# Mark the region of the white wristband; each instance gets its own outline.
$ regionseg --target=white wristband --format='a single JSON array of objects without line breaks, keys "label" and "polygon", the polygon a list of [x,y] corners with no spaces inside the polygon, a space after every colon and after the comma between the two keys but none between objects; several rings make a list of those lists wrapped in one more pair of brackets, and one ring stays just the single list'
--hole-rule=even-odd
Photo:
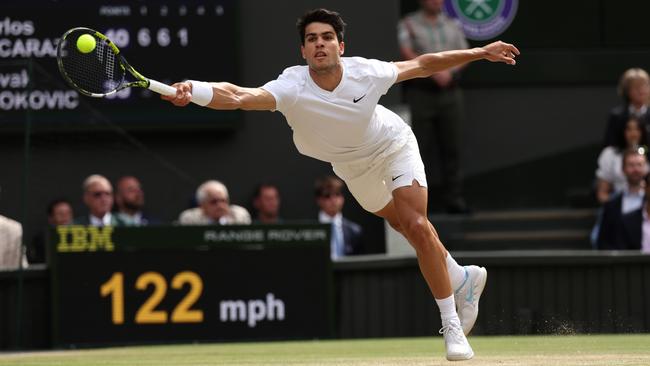
[{"label": "white wristband", "polygon": [[213,91],[212,87],[210,83],[200,81],[192,80],[186,80],[192,84],[192,93],[191,102],[192,102],[201,106],[205,106],[209,104],[212,100],[213,96]]}]

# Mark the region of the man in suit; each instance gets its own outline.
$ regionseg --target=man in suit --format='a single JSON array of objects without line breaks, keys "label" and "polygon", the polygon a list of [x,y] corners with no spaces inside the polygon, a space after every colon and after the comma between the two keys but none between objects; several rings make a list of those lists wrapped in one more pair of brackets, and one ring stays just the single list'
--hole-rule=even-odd
[{"label": "man in suit", "polygon": [[604,249],[614,250],[625,249],[639,249],[638,245],[632,244],[625,226],[628,222],[624,223],[623,216],[629,213],[639,209],[643,206],[644,194],[644,179],[647,174],[647,159],[643,150],[635,149],[627,149],[623,155],[623,171],[626,177],[627,182],[627,186],[621,193],[616,195],[609,201],[604,204],[601,224],[597,242],[597,249]]},{"label": "man in suit", "polygon": [[636,210],[622,215],[621,220],[621,233],[619,236],[619,249],[640,250],[644,253],[650,253],[650,205],[647,198],[650,197],[650,174],[645,177],[645,194],[643,206]]},{"label": "man in suit", "polygon": [[123,224],[116,216],[111,213],[114,201],[113,190],[112,186],[108,179],[101,175],[97,174],[93,174],[85,179],[83,185],[83,202],[88,208],[88,215],[79,217],[74,220],[75,224],[83,225],[102,226],[122,226]]},{"label": "man in suit", "polygon": [[345,200],[343,194],[344,182],[335,176],[328,176],[317,179],[315,186],[316,203],[320,209],[318,217],[321,223],[332,223],[331,246],[331,256],[333,260],[344,256],[359,254],[363,253],[362,240],[362,228],[357,224],[343,217],[342,212]]}]

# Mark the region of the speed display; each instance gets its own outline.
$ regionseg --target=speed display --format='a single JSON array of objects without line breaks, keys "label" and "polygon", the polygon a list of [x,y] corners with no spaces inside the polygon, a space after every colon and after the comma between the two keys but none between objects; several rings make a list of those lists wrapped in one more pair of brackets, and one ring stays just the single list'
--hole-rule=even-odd
[{"label": "speed display", "polygon": [[55,346],[70,347],[86,345],[227,340],[280,339],[309,339],[330,337],[334,328],[333,320],[332,271],[329,251],[330,227],[323,224],[300,223],[289,225],[109,227],[61,226],[50,232],[49,257],[52,285],[52,341]]},{"label": "speed display", "polygon": [[3,10],[0,16],[0,129],[20,126],[24,123],[26,111],[30,110],[35,128],[55,129],[64,125],[82,126],[100,120],[116,123],[126,128],[154,128],[174,126],[216,126],[234,121],[238,113],[216,113],[196,107],[179,109],[160,101],[159,96],[147,90],[127,88],[109,98],[97,99],[82,96],[67,85],[59,74],[56,64],[56,49],[59,39],[67,29],[78,27],[87,27],[105,34],[115,43],[129,63],[145,76],[167,83],[188,79],[237,82],[239,78],[238,60],[237,13],[235,0],[215,0],[115,1],[87,2],[64,0],[11,0],[3,3]]}]

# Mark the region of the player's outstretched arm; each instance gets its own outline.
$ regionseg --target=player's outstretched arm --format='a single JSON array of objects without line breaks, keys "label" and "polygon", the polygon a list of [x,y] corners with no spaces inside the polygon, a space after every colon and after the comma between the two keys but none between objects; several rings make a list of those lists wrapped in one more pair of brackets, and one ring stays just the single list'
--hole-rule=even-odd
[{"label": "player's outstretched arm", "polygon": [[423,54],[413,59],[406,61],[395,62],[399,73],[396,82],[399,82],[415,78],[428,77],[437,72],[441,71],[470,62],[482,59],[486,59],[493,62],[503,62],[512,65],[516,64],[515,57],[521,53],[514,45],[500,41],[497,41],[482,47],[463,50],[443,51],[443,52]]},{"label": "player's outstretched arm", "polygon": [[161,98],[168,101],[177,106],[184,106],[192,102],[209,108],[221,110],[232,110],[236,109],[249,110],[275,110],[276,106],[276,101],[272,94],[261,88],[246,88],[225,82],[208,83],[202,82],[185,81],[173,84],[177,91],[176,96],[161,96]]}]

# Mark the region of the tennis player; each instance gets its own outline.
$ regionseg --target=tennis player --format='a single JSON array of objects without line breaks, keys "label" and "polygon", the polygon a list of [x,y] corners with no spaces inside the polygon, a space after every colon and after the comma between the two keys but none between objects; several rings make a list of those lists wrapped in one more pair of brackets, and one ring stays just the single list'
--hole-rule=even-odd
[{"label": "tennis player", "polygon": [[246,88],[224,82],[185,81],[172,85],[178,90],[175,96],[162,98],[182,107],[191,102],[217,110],[230,110],[234,109],[280,111],[292,129],[294,142],[300,153],[332,164],[334,172],[345,181],[351,193],[364,209],[387,220],[391,226],[404,235],[416,251],[420,269],[439,307],[448,361],[472,359],[474,353],[466,338],[475,323],[478,313],[478,301],[487,279],[486,269],[476,266],[461,267],[448,253],[427,217],[427,181],[417,142],[411,129],[398,115],[377,103],[393,84],[409,79],[430,77],[433,73],[481,59],[514,65],[519,51],[514,45],[498,41],[479,48],[424,54],[412,60],[391,63],[358,57],[344,57],[344,22],[338,13],[324,9],[315,9],[304,14],[296,23],[302,43],[301,52],[308,65],[289,67],[276,79],[258,88]]}]

